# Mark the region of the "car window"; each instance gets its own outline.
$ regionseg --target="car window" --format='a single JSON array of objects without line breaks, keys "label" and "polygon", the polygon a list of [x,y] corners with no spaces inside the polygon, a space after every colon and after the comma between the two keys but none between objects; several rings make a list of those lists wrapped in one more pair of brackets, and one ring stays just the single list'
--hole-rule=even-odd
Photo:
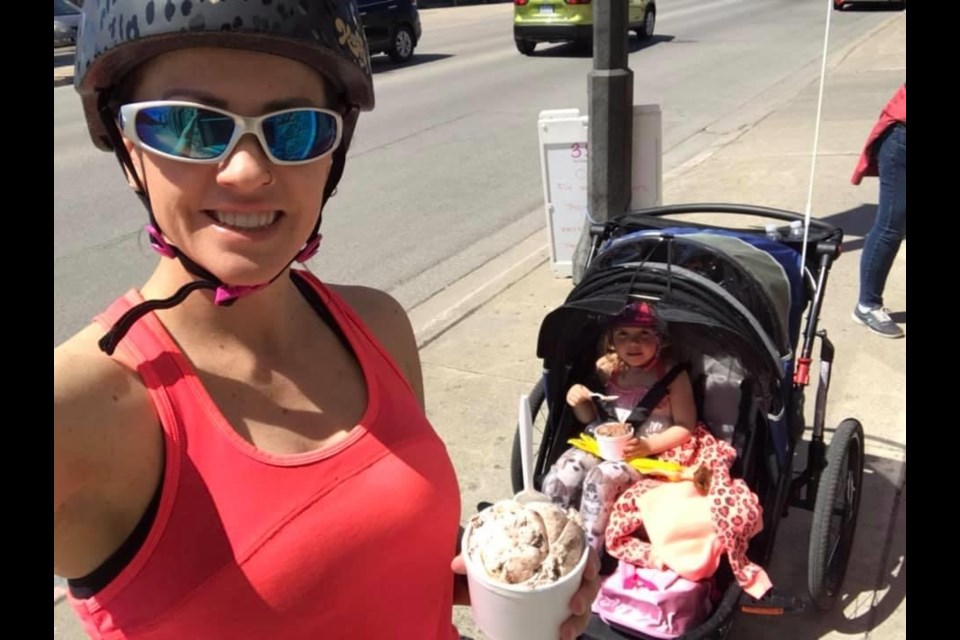
[{"label": "car window", "polygon": [[80,9],[66,0],[54,0],[54,16],[69,15],[73,15],[81,13]]}]

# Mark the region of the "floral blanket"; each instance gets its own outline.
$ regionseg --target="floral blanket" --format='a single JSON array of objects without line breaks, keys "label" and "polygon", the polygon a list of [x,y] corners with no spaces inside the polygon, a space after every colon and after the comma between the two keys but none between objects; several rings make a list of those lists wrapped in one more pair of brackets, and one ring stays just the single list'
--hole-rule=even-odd
[{"label": "floral blanket", "polygon": [[677,462],[691,469],[707,466],[713,474],[705,494],[696,490],[692,482],[667,482],[647,475],[629,488],[615,503],[606,532],[606,546],[611,555],[637,566],[656,569],[671,569],[687,579],[698,580],[711,576],[718,566],[721,554],[725,553],[737,581],[746,592],[759,600],[772,586],[766,572],[746,557],[749,540],[763,529],[762,510],[759,500],[742,479],[733,479],[729,473],[737,451],[729,444],[717,439],[701,424],[687,443],[661,454],[661,459]]}]

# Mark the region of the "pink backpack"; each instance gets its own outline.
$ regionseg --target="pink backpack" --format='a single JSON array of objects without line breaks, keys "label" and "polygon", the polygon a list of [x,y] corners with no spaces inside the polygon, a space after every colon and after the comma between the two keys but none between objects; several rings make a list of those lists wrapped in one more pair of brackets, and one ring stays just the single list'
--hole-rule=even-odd
[{"label": "pink backpack", "polygon": [[638,567],[620,560],[616,571],[604,580],[592,609],[608,625],[642,633],[653,637],[667,639],[675,638],[694,628],[705,620],[711,611],[711,584],[710,580],[691,581],[670,570],[658,570]]}]

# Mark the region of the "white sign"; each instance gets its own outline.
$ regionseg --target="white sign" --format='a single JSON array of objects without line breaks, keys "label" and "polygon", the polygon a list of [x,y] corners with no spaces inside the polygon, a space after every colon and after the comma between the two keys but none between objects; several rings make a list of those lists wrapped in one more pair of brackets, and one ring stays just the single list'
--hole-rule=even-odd
[{"label": "white sign", "polygon": [[[547,226],[549,233],[552,271],[556,277],[569,277],[572,273],[572,258],[589,212],[588,189],[588,119],[575,109],[541,111],[538,121],[542,178]],[[660,111],[658,105],[639,105],[634,107],[632,163],[632,184],[631,209],[659,205],[661,201],[661,162]]]},{"label": "white sign", "polygon": [[546,169],[549,210],[548,220],[552,238],[553,253],[556,261],[565,263],[572,263],[572,257],[579,240],[581,230],[588,212],[587,184],[588,178],[587,152],[585,143],[554,143],[545,147]]}]

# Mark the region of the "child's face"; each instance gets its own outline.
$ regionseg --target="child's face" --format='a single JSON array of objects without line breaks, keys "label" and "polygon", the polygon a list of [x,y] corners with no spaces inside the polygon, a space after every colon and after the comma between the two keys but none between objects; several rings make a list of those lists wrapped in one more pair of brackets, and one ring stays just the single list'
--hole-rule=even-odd
[{"label": "child's face", "polygon": [[659,345],[659,337],[655,331],[649,328],[628,326],[621,326],[614,329],[611,336],[614,348],[620,359],[632,367],[644,366],[650,363],[657,353]]}]

